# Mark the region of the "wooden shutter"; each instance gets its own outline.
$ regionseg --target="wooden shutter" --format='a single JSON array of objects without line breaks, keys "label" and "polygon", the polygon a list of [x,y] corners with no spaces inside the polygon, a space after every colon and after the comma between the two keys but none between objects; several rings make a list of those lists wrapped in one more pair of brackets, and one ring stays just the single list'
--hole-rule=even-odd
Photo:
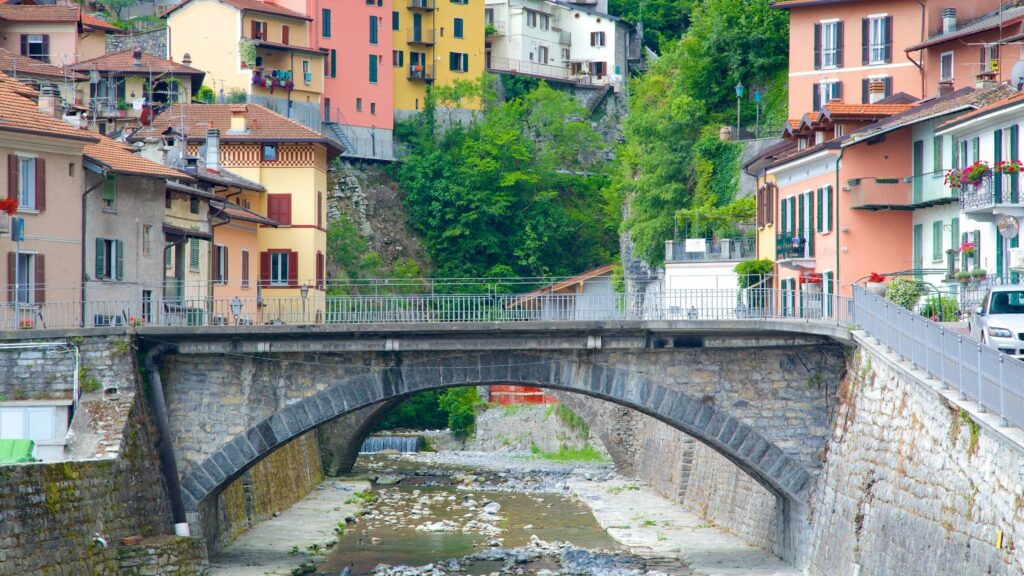
[{"label": "wooden shutter", "polygon": [[115,252],[116,258],[115,275],[117,280],[123,280],[124,276],[123,253],[123,242],[120,240],[115,240]]},{"label": "wooden shutter", "polygon": [[35,264],[35,304],[41,304],[45,303],[45,287],[46,283],[45,272],[45,254],[36,254],[34,258]]},{"label": "wooden shutter", "polygon": [[817,83],[812,83],[812,111],[819,111],[821,107],[821,103],[820,98],[821,94],[820,85]]},{"label": "wooden shutter", "polygon": [[29,52],[28,45],[28,34],[20,34],[20,45],[21,55],[28,56]]},{"label": "wooden shutter", "polygon": [[222,282],[225,284],[229,284],[229,259],[229,249],[226,247],[222,247],[222,251],[221,257],[223,261],[223,273]]},{"label": "wooden shutter", "polygon": [[298,253],[291,250],[288,254],[288,285],[292,287],[298,286]]},{"label": "wooden shutter", "polygon": [[104,239],[100,238],[95,238],[95,265],[94,270],[95,274],[94,279],[99,279],[104,277],[105,267],[105,246]]},{"label": "wooden shutter", "polygon": [[869,95],[869,80],[866,78],[862,80],[862,104],[868,104],[870,100]]},{"label": "wooden shutter", "polygon": [[282,26],[282,44],[289,44],[289,27],[287,26]]},{"label": "wooden shutter", "polygon": [[34,160],[35,168],[36,200],[36,210],[41,211],[45,210],[46,206],[46,164],[44,158],[38,157]]},{"label": "wooden shutter", "polygon": [[249,286],[250,277],[249,262],[249,252],[244,249],[241,253],[241,285],[244,289]]},{"label": "wooden shutter", "polygon": [[822,61],[822,26],[820,23],[814,25],[814,69],[820,69]]},{"label": "wooden shutter", "polygon": [[324,275],[325,261],[324,254],[318,251],[316,254],[316,286],[322,289],[324,285]]},{"label": "wooden shutter", "polygon": [[824,189],[819,187],[816,191],[817,196],[816,211],[817,209],[816,218],[816,226],[815,228],[817,232],[822,232],[823,230],[823,202]]},{"label": "wooden shutter", "polygon": [[271,260],[270,252],[265,251],[260,253],[260,284],[263,286],[267,286],[270,284]]},{"label": "wooden shutter", "polygon": [[868,65],[870,60],[870,21],[867,17],[862,20],[862,65]]},{"label": "wooden shutter", "polygon": [[8,190],[7,195],[8,199],[18,199],[19,164],[17,156],[13,153],[8,155]]},{"label": "wooden shutter", "polygon": [[250,22],[251,26],[250,34],[250,38],[254,39],[258,39],[259,37],[258,21],[254,20]]},{"label": "wooden shutter", "polygon": [[837,23],[836,42],[836,64],[837,68],[842,68],[844,65],[844,23],[841,21]]},{"label": "wooden shutter", "polygon": [[16,253],[12,251],[8,252],[7,265],[8,295],[8,301],[13,302],[15,298],[16,261]]},{"label": "wooden shutter", "polygon": [[893,16],[886,16],[884,26],[885,41],[884,56],[884,63],[891,63],[892,61],[893,28]]},{"label": "wooden shutter", "polygon": [[316,227],[323,227],[323,195],[318,192],[317,195],[317,216]]},{"label": "wooden shutter", "polygon": [[213,279],[215,283],[223,283],[223,279],[220,274],[220,246],[215,245],[213,250],[212,257],[212,268],[214,272],[214,277]]}]

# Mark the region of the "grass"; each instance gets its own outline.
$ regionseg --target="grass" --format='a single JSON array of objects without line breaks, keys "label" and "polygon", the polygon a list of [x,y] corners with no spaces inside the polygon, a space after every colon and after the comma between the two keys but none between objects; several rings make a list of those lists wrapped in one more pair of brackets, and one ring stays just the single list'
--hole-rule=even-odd
[{"label": "grass", "polygon": [[345,500],[345,504],[358,504],[366,506],[371,504],[374,502],[375,498],[374,494],[368,490],[363,490],[353,494],[353,496]]},{"label": "grass", "polygon": [[609,494],[619,494],[625,491],[640,491],[640,485],[633,483],[629,484],[625,484],[620,486],[616,486],[608,489]]},{"label": "grass", "polygon": [[560,447],[557,452],[544,452],[535,444],[531,444],[531,453],[536,457],[550,461],[561,462],[606,462],[607,458],[590,445],[587,445],[580,449],[571,449],[564,446]]}]

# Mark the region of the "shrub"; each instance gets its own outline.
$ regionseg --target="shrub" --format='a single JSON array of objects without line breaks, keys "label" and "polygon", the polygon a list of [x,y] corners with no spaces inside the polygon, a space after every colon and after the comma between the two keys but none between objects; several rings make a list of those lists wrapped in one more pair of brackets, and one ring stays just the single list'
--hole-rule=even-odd
[{"label": "shrub", "polygon": [[886,299],[911,311],[920,299],[923,291],[922,285],[920,281],[904,278],[896,278],[890,282],[886,295]]},{"label": "shrub", "polygon": [[769,259],[753,259],[741,262],[735,266],[734,270],[738,277],[737,281],[740,288],[747,288],[761,281],[766,276],[772,273],[774,266],[774,262]]},{"label": "shrub", "polygon": [[945,296],[933,296],[927,299],[921,311],[921,315],[930,318],[934,318],[941,322],[953,322],[958,320],[959,316],[959,307],[956,298]]}]

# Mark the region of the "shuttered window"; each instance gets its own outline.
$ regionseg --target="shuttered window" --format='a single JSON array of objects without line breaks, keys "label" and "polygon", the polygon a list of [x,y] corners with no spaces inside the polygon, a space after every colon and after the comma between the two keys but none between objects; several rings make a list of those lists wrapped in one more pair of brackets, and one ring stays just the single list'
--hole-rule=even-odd
[{"label": "shuttered window", "polygon": [[189,266],[191,271],[199,271],[200,267],[200,245],[198,239],[192,238],[189,243],[190,247],[190,251]]},{"label": "shuttered window", "polygon": [[325,281],[325,257],[323,253],[318,251],[316,254],[316,284],[317,288],[323,289]]},{"label": "shuttered window", "polygon": [[250,288],[250,254],[249,250],[241,250],[241,288]]},{"label": "shuttered window", "polygon": [[281,225],[291,225],[292,221],[291,210],[291,194],[267,194],[267,201],[268,208],[267,212],[268,218],[275,221]]},{"label": "shuttered window", "polygon": [[378,58],[375,54],[368,55],[369,63],[369,83],[377,83],[378,79]]},{"label": "shuttered window", "polygon": [[942,234],[943,224],[941,220],[933,221],[932,230],[932,258],[933,262],[941,262],[943,249],[943,232]]},{"label": "shuttered window", "polygon": [[94,269],[95,275],[94,279],[99,280],[123,280],[124,276],[124,267],[123,258],[124,250],[122,241],[114,239],[95,238]]},{"label": "shuttered window", "polygon": [[327,38],[331,37],[331,9],[322,9],[322,37]]},{"label": "shuttered window", "polygon": [[285,250],[275,250],[261,253],[261,285],[269,287],[293,287],[298,286],[297,276],[298,272],[298,253]]}]

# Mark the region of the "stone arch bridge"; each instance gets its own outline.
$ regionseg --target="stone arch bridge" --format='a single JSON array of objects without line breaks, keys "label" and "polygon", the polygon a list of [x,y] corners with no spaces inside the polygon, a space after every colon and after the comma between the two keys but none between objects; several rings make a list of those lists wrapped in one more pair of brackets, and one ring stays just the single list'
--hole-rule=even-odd
[{"label": "stone arch bridge", "polygon": [[849,331],[833,326],[795,321],[734,320],[729,322],[687,321],[549,322],[510,324],[412,325],[349,326],[342,328],[273,326],[202,329],[145,327],[138,330],[144,348],[160,347],[159,366],[189,523],[202,525],[214,496],[269,453],[298,436],[345,415],[394,401],[418,391],[454,386],[513,383],[578,393],[626,406],[663,421],[715,449],[783,501],[781,527],[789,549],[801,522],[806,522],[806,504],[821,465],[821,452],[829,433],[829,419],[845,364],[842,345],[850,341]]}]

